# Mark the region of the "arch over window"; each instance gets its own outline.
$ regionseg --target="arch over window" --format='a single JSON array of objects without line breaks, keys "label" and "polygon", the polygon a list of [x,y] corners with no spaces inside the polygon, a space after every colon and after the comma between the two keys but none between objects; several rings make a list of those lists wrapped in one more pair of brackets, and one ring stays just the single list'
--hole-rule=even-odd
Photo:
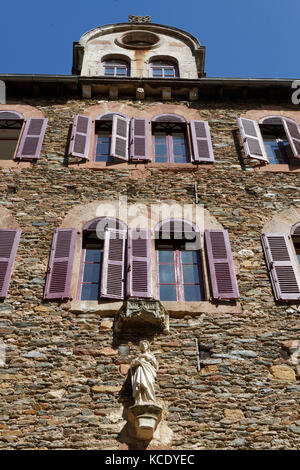
[{"label": "arch over window", "polygon": [[179,77],[178,66],[177,61],[173,60],[174,59],[154,58],[156,59],[151,59],[150,64],[150,77],[157,78],[175,78]]},{"label": "arch over window", "polygon": [[155,239],[167,237],[167,234],[171,234],[169,235],[174,238],[174,234],[181,237],[182,239],[187,238],[191,239],[191,234],[193,238],[200,233],[199,229],[196,224],[185,219],[177,218],[169,218],[171,219],[166,219],[158,223],[155,228]]},{"label": "arch over window", "polygon": [[112,56],[107,56],[102,58],[101,65],[101,74],[105,76],[114,77],[123,77],[130,76],[130,60],[126,57]]},{"label": "arch over window", "polygon": [[98,121],[111,121],[113,120],[113,116],[116,115],[121,116],[125,118],[129,119],[129,116],[123,113],[119,112],[107,112],[97,116],[95,120]]},{"label": "arch over window", "polygon": [[[118,230],[127,230],[127,228],[126,224],[118,219],[113,218],[109,217],[98,217],[87,222],[84,226],[83,231],[88,231],[88,232],[97,230],[97,228],[104,231],[108,228]],[[100,224],[100,227],[97,225]]]},{"label": "arch over window", "polygon": [[186,123],[186,121],[184,117],[180,115],[171,113],[169,114],[162,114],[155,116],[152,120],[152,122],[179,122]]},{"label": "arch over window", "polygon": [[291,236],[295,236],[300,237],[300,222],[298,222],[292,226],[291,231]]},{"label": "arch over window", "polygon": [[0,111],[0,119],[11,120],[22,119],[23,121],[24,117],[23,114],[19,113],[20,112],[13,111],[7,110],[9,111]]}]

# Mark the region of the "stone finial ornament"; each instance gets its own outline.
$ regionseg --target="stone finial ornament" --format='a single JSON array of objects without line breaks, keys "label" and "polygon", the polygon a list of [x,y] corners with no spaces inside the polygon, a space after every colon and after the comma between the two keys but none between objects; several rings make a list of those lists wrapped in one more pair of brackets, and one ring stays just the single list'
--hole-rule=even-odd
[{"label": "stone finial ornament", "polygon": [[145,23],[151,23],[151,16],[143,16],[129,15],[128,18],[128,23],[140,23],[138,24]]},{"label": "stone finial ornament", "polygon": [[158,368],[158,363],[154,355],[150,351],[150,343],[146,340],[142,340],[139,344],[141,354],[131,362],[131,368],[132,390],[136,406],[137,405],[145,404],[151,402],[155,402],[155,391],[154,386],[156,375]]}]

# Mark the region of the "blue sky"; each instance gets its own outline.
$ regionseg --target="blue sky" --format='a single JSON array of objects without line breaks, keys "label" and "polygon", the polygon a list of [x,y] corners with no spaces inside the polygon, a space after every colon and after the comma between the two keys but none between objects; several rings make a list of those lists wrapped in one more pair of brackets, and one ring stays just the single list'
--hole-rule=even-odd
[{"label": "blue sky", "polygon": [[211,77],[243,77],[300,78],[299,35],[300,0],[189,0],[185,1],[179,0],[93,0],[52,0],[46,3],[39,0],[28,0],[23,2],[7,1],[0,6],[1,28],[0,55],[0,73],[71,74],[73,41],[78,41],[83,33],[100,25],[127,21],[129,14],[144,15],[152,15],[152,22],[177,27],[187,31],[197,37],[201,44],[206,46],[206,74]]}]

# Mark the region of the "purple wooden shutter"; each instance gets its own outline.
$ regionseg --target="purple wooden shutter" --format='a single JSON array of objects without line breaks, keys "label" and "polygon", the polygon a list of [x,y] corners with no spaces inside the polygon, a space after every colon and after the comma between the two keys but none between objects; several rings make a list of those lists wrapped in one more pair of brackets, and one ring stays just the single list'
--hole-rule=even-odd
[{"label": "purple wooden shutter", "polygon": [[199,162],[214,162],[214,156],[211,138],[210,132],[209,125],[207,121],[199,121],[192,120],[190,123],[191,134],[192,140],[194,157],[194,161]]},{"label": "purple wooden shutter", "polygon": [[20,238],[21,232],[20,228],[16,230],[4,229],[0,229],[0,298],[3,299],[6,297],[7,293],[12,272],[13,265],[15,258]]},{"label": "purple wooden shutter", "polygon": [[152,298],[151,279],[151,231],[144,229],[128,229],[128,266],[127,291],[129,296],[145,298]]},{"label": "purple wooden shutter", "polygon": [[131,120],[130,131],[130,156],[132,160],[149,160],[149,121],[145,119],[139,119],[135,118]]},{"label": "purple wooden shutter", "polygon": [[256,121],[244,118],[238,118],[237,120],[241,135],[245,152],[247,156],[251,158],[267,162],[269,162],[269,160],[266,152],[258,123]]},{"label": "purple wooden shutter", "polygon": [[124,288],[125,280],[125,249],[127,233],[126,231],[117,230],[108,228],[105,232],[104,247],[104,251],[102,269],[101,292],[101,297],[116,299],[123,299],[125,290]]},{"label": "purple wooden shutter", "polygon": [[115,114],[113,117],[112,131],[111,146],[111,156],[117,158],[128,161],[129,155],[128,147],[129,137],[129,119]]},{"label": "purple wooden shutter", "polygon": [[71,135],[69,147],[69,156],[78,157],[85,159],[88,159],[92,121],[88,116],[76,115],[73,122]]},{"label": "purple wooden shutter", "polygon": [[76,241],[77,229],[58,229],[54,231],[48,267],[44,293],[44,299],[70,299],[70,291],[72,271]]},{"label": "purple wooden shutter", "polygon": [[26,122],[22,135],[15,158],[16,159],[21,159],[23,160],[30,159],[30,160],[39,158],[43,140],[48,120],[49,119],[35,118],[29,118]]},{"label": "purple wooden shutter", "polygon": [[291,248],[290,235],[283,233],[264,233],[261,238],[266,260],[267,267],[269,272],[272,285],[276,301],[277,300],[300,300],[300,280],[298,268],[295,262],[295,256]]},{"label": "purple wooden shutter", "polygon": [[286,119],[283,119],[283,123],[285,131],[295,158],[300,158],[300,134],[299,127],[297,123]]},{"label": "purple wooden shutter", "polygon": [[226,230],[205,230],[205,239],[207,251],[207,256],[209,268],[213,299],[235,299],[239,298],[239,294],[230,244],[228,233]]}]

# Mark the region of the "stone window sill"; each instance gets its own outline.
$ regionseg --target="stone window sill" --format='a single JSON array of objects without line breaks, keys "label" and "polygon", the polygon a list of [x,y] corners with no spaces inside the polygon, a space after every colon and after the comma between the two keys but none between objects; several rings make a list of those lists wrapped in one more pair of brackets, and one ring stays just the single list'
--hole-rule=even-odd
[{"label": "stone window sill", "polygon": [[[208,301],[196,302],[181,302],[161,301],[162,305],[167,311],[171,317],[177,318],[181,318],[187,315],[192,316],[196,316],[203,313],[210,314],[238,314],[242,313],[241,303],[234,301],[214,303]],[[104,317],[114,316],[121,308],[124,302],[120,301],[105,301],[100,303],[97,301],[85,301],[75,300],[69,303],[70,312],[79,314],[94,313]]]},{"label": "stone window sill", "polygon": [[31,166],[31,162],[18,161],[12,160],[0,160],[0,168],[19,169],[28,168]]},{"label": "stone window sill", "polygon": [[266,164],[268,165],[253,167],[254,171],[267,172],[280,172],[295,173],[299,173],[300,171],[300,163],[299,166],[293,166],[286,164]]},{"label": "stone window sill", "polygon": [[125,162],[120,163],[118,162],[114,163],[98,162],[91,161],[75,162],[69,161],[68,165],[70,169],[71,168],[76,169],[85,168],[97,170],[133,170],[140,169],[142,170],[152,168],[161,170],[165,170],[180,171],[184,169],[190,169],[195,171],[199,168],[204,169],[210,169],[213,167],[213,163],[200,163],[196,164],[192,163],[150,163],[152,162],[147,163]]}]

